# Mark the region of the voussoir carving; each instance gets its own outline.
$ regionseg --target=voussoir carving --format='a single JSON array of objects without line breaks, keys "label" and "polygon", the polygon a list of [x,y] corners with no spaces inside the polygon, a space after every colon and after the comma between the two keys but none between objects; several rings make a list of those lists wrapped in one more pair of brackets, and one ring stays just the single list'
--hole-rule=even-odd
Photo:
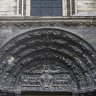
[{"label": "voussoir carving", "polygon": [[1,48],[0,53],[0,79],[0,89],[5,90],[14,90],[14,91],[18,90],[23,91],[23,90],[34,91],[52,91],[50,92],[59,91],[66,91],[70,92],[77,91],[77,92],[81,91],[94,90],[96,87],[96,51],[85,41],[81,38],[74,34],[66,31],[64,30],[52,28],[41,28],[39,29],[35,29],[20,35],[16,37],[11,40]]}]

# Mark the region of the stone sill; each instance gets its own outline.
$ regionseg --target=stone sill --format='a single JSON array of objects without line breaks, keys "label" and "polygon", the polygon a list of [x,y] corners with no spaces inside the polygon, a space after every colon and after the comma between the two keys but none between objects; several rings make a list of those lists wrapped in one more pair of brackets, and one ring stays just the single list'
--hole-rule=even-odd
[{"label": "stone sill", "polygon": [[19,16],[7,16],[3,17],[5,16],[0,16],[0,22],[50,22],[54,21],[59,22],[57,21],[62,22],[66,21],[64,22],[68,21],[67,22],[69,21],[74,22],[74,21],[79,22],[83,21],[81,22],[92,22],[96,21],[96,16],[73,16],[67,17],[69,16],[65,17],[60,16],[58,17],[59,16],[54,17],[48,16],[49,17],[45,17],[31,16],[21,16],[23,17]]}]

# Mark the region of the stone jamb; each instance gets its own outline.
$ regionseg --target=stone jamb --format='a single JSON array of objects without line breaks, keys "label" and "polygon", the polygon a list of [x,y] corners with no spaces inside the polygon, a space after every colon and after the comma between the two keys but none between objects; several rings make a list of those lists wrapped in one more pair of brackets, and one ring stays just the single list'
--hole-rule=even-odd
[{"label": "stone jamb", "polygon": [[32,2],[30,0],[26,0],[26,14],[24,15],[29,16],[30,16],[30,10],[31,6],[30,2]]},{"label": "stone jamb", "polygon": [[62,12],[63,14],[61,15],[66,16],[67,16],[67,0],[62,0]]}]

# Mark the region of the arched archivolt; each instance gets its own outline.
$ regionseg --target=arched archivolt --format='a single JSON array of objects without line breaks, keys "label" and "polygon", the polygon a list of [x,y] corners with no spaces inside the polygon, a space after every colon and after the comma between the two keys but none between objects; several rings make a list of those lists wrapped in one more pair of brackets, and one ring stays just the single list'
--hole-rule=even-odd
[{"label": "arched archivolt", "polygon": [[20,91],[24,90],[39,91],[82,91],[94,90],[96,85],[96,72],[95,74],[96,68],[96,52],[93,47],[81,38],[74,34],[66,31],[64,30],[52,28],[42,28],[38,29],[35,29],[17,36],[11,40],[2,47],[0,51],[0,79],[0,85],[2,90],[6,89],[9,90],[14,90],[14,91],[19,89]]}]

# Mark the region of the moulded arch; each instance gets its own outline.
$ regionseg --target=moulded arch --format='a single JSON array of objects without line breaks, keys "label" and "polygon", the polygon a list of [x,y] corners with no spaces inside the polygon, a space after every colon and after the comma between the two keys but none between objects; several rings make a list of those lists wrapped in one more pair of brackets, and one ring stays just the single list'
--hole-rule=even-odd
[{"label": "moulded arch", "polygon": [[[96,86],[96,72],[95,74],[96,68],[96,52],[94,48],[87,42],[78,36],[65,30],[63,30],[55,28],[39,28],[24,33],[20,35],[19,35],[12,39],[3,46],[0,51],[0,79],[0,85],[2,90],[6,89],[9,90],[18,90],[18,87],[22,92],[22,90],[39,91],[83,91],[94,90]],[[32,68],[36,68],[34,69],[40,71],[34,73],[34,70],[28,71]],[[39,70],[36,66],[41,66]],[[56,80],[57,76],[60,79]],[[73,89],[72,85],[73,86],[75,87]],[[32,79],[28,79],[30,77]],[[48,77],[52,77],[51,79]],[[31,87],[29,86],[31,83]],[[55,66],[59,65],[58,66],[58,67]],[[64,71],[68,70],[67,71],[67,72]],[[29,74],[30,72],[31,76]],[[27,78],[27,79],[25,79],[23,78]],[[68,81],[72,80],[71,81],[71,82]],[[65,76],[64,78],[62,77]],[[38,76],[38,81],[37,79]],[[74,79],[71,78],[73,77]],[[22,78],[24,79],[23,81]],[[66,78],[68,79],[63,79]],[[26,88],[27,85],[27,90]]]}]

